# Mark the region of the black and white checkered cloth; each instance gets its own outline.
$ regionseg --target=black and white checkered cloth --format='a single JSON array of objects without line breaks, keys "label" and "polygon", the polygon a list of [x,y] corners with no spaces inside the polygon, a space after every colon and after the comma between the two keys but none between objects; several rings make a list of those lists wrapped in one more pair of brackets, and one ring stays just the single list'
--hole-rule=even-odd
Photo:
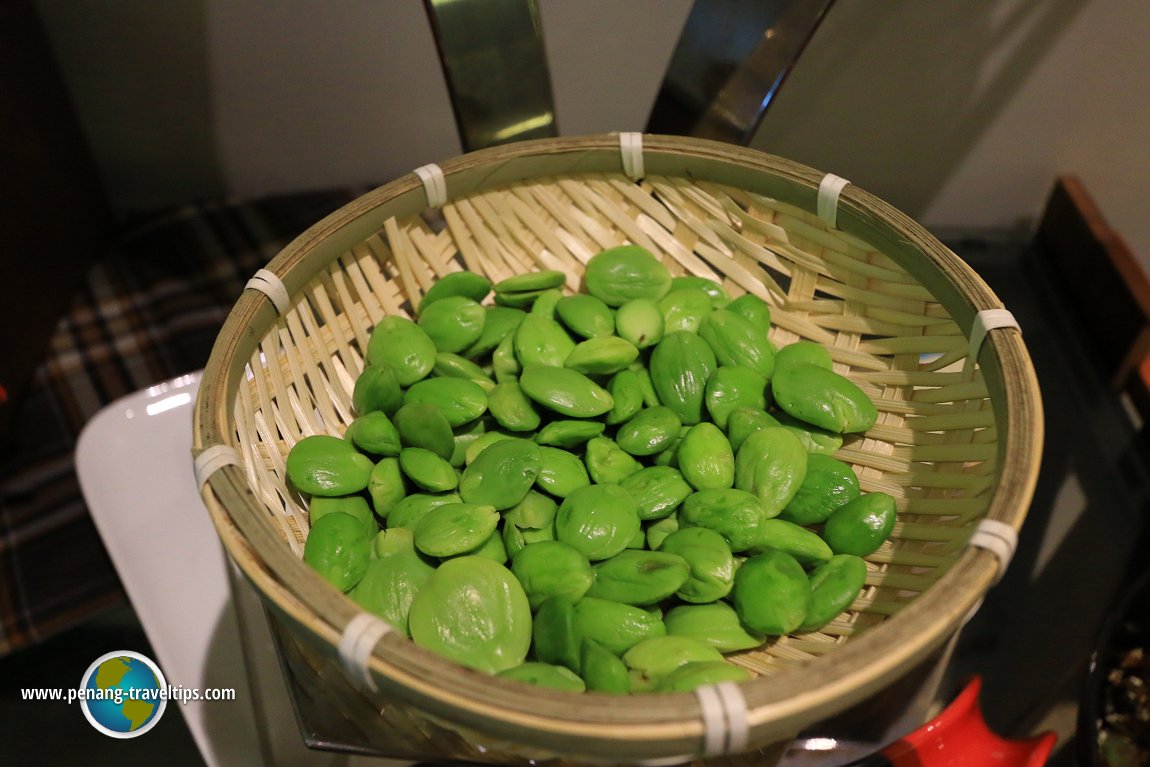
[{"label": "black and white checkered cloth", "polygon": [[85,506],[73,464],[76,440],[86,422],[106,405],[129,393],[204,367],[220,327],[249,277],[303,230],[365,190],[340,190],[238,202],[212,201],[165,211],[127,226],[106,258],[96,263],[58,326],[26,396],[14,405],[12,428],[0,443],[0,655],[69,628],[126,597]]}]

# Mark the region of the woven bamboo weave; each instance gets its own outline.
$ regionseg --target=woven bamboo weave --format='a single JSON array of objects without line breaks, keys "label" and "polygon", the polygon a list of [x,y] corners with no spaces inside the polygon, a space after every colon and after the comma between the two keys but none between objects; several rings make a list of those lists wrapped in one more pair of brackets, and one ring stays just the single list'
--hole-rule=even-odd
[{"label": "woven bamboo weave", "polygon": [[[332,648],[357,608],[299,562],[307,530],[306,504],[286,483],[284,460],[293,443],[313,433],[341,435],[352,418],[351,393],[371,328],[386,314],[412,315],[419,298],[439,277],[464,268],[496,280],[534,269],[562,269],[570,292],[578,291],[585,263],[603,248],[634,242],[656,253],[676,275],[700,275],[721,282],[732,296],[752,292],[772,305],[771,338],[778,347],[803,338],[828,346],[836,370],[858,383],[879,406],[878,424],[864,434],[848,436],[837,456],[854,467],[864,491],[885,491],[897,500],[898,519],[892,538],[868,559],[867,585],[850,609],[819,632],[789,636],[731,658],[758,676],[740,687],[747,702],[752,748],[767,747],[879,690],[950,637],[996,578],[998,561],[967,544],[976,525],[986,517],[1020,529],[1036,478],[1042,441],[1041,403],[1034,375],[1017,329],[992,330],[977,360],[967,358],[974,314],[1002,305],[963,263],[914,222],[853,185],[841,192],[834,227],[814,212],[821,173],[759,152],[690,139],[644,136],[644,178],[624,176],[616,135],[531,142],[475,153],[444,163],[448,202],[432,210],[417,176],[406,176],[362,198],[309,229],[269,264],[291,296],[291,309],[281,316],[264,296],[249,290],[230,315],[204,377],[196,413],[195,451],[220,443],[235,447],[242,465],[218,471],[204,488],[205,502],[230,554],[309,653],[315,673],[339,674]],[[696,754],[703,733],[697,700],[688,694],[652,696],[633,702],[532,690],[456,668],[394,635],[377,646],[371,666],[380,689],[353,705],[350,688],[337,698],[368,712],[364,728],[383,727],[421,755],[499,761],[525,757],[628,762]]]}]

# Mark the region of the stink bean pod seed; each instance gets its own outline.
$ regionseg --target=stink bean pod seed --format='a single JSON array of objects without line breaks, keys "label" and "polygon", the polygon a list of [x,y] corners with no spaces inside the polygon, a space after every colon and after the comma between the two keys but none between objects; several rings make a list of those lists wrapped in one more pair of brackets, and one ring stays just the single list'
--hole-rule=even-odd
[{"label": "stink bean pod seed", "polygon": [[691,289],[699,289],[709,296],[713,309],[721,309],[727,306],[731,301],[731,297],[721,285],[713,279],[691,275],[672,278],[670,290]]},{"label": "stink bean pod seed", "polygon": [[387,457],[380,460],[373,468],[370,474],[367,488],[376,515],[382,518],[386,518],[392,509],[406,496],[410,489],[407,483],[398,458]]},{"label": "stink bean pod seed", "polygon": [[575,604],[575,626],[584,638],[594,640],[613,653],[620,656],[643,640],[666,635],[666,629],[660,615],[643,608],[611,600],[592,597],[585,597]]},{"label": "stink bean pod seed", "polygon": [[581,670],[581,653],[582,635],[576,623],[575,602],[563,596],[552,596],[542,600],[535,608],[535,615],[533,625],[533,644],[535,655],[540,661],[565,667],[577,673]]},{"label": "stink bean pod seed", "polygon": [[787,553],[776,550],[768,550],[750,558],[741,565],[736,573],[733,592],[735,607],[741,619],[752,630],[771,635],[789,634],[797,629],[805,620],[809,606],[811,590],[807,575],[800,563]]},{"label": "stink bean pod seed", "polygon": [[420,520],[413,530],[414,545],[420,551],[432,557],[450,557],[477,549],[491,536],[499,523],[499,516],[494,507],[468,503],[453,503],[434,507]]},{"label": "stink bean pod seed", "polygon": [[662,341],[654,347],[649,360],[651,380],[656,395],[661,403],[672,409],[684,424],[692,425],[702,420],[704,413],[705,388],[708,379],[717,366],[715,353],[705,340],[698,335],[682,331],[665,334]]},{"label": "stink bean pod seed", "polygon": [[782,410],[795,418],[835,433],[862,432],[874,425],[877,418],[877,407],[856,384],[832,370],[813,364],[794,364],[784,368],[771,382],[774,399]]},{"label": "stink bean pod seed", "polygon": [[562,449],[550,447],[540,447],[541,467],[536,480],[537,487],[558,499],[563,499],[576,490],[592,484],[584,463],[577,455]]},{"label": "stink bean pod seed", "polygon": [[750,321],[757,327],[767,330],[771,324],[771,314],[769,305],[759,297],[749,293],[741,296],[730,302],[725,308],[737,314]]},{"label": "stink bean pod seed", "polygon": [[709,422],[701,422],[689,428],[679,447],[678,464],[684,478],[698,490],[720,489],[732,487],[734,480],[734,471],[735,457],[728,440],[719,427]]},{"label": "stink bean pod seed", "polygon": [[766,328],[757,326],[750,320],[728,309],[721,309],[710,314],[700,323],[699,334],[711,347],[719,364],[726,366],[733,365],[748,367],[757,372],[765,379],[770,379],[774,370],[774,349],[767,336]]},{"label": "stink bean pod seed", "polygon": [[461,354],[467,358],[473,360],[483,358],[491,354],[504,339],[513,333],[526,313],[519,309],[500,306],[485,306],[486,315],[481,333],[475,342]]},{"label": "stink bean pod seed", "polygon": [[748,408],[759,411],[765,410],[767,404],[765,394],[767,385],[766,378],[751,368],[736,365],[716,368],[707,381],[705,392],[705,404],[712,421],[723,430],[727,428],[730,415],[735,409]]},{"label": "stink bean pod seed", "polygon": [[336,588],[342,591],[349,591],[363,578],[370,560],[371,542],[360,520],[344,512],[332,512],[319,519],[312,527],[304,548],[304,561]]},{"label": "stink bean pod seed", "polygon": [[644,384],[638,372],[632,369],[624,369],[612,376],[607,387],[613,401],[612,409],[607,413],[605,420],[607,425],[615,425],[629,420],[637,414],[644,406]]},{"label": "stink bean pod seed", "polygon": [[806,617],[798,629],[802,631],[812,631],[820,629],[849,607],[865,584],[867,571],[865,561],[858,557],[848,554],[839,554],[816,566],[809,574],[811,596]]},{"label": "stink bean pod seed", "polygon": [[556,270],[544,270],[521,274],[506,278],[495,284],[493,289],[498,293],[514,293],[554,289],[564,284],[566,278],[563,272]]},{"label": "stink bean pod seed", "polygon": [[395,413],[394,422],[398,432],[401,446],[425,448],[446,459],[450,459],[454,451],[454,437],[451,425],[443,411],[430,402],[408,402]]},{"label": "stink bean pod seed", "polygon": [[384,364],[373,365],[369,363],[357,378],[353,388],[352,401],[355,412],[361,416],[374,411],[381,411],[388,415],[395,413],[402,403],[402,390],[394,370],[390,365]]},{"label": "stink bean pod seed", "polygon": [[586,595],[637,605],[653,605],[675,594],[686,582],[690,575],[690,567],[687,560],[677,554],[663,550],[650,551],[629,548],[616,555],[594,565],[595,578]]},{"label": "stink bean pod seed", "polygon": [[867,557],[893,532],[895,499],[880,493],[861,494],[852,466],[834,457],[846,437],[875,423],[877,410],[860,387],[834,371],[827,349],[806,340],[776,348],[770,339],[771,307],[753,294],[732,296],[714,279],[671,275],[665,264],[640,246],[622,245],[592,256],[575,295],[566,272],[543,270],[492,280],[467,271],[440,278],[418,303],[416,318],[386,316],[372,329],[352,395],[354,417],[344,439],[326,435],[299,440],[287,456],[287,480],[311,505],[305,558],[328,582],[426,648],[467,666],[521,682],[571,692],[630,693],[691,690],[700,685],[748,678],[749,672],[724,660],[724,654],[754,649],[772,636],[821,628],[851,606],[865,582]]},{"label": "stink bean pod seed", "polygon": [[779,518],[805,525],[823,523],[838,508],[861,495],[857,476],[848,464],[823,454],[813,454],[808,457],[807,470],[798,490],[782,511]]},{"label": "stink bean pod seed", "polygon": [[674,636],[662,636],[643,640],[623,654],[624,663],[632,673],[632,685],[651,690],[665,678],[684,665],[694,662],[723,662],[723,655],[711,645],[693,638]]},{"label": "stink bean pod seed", "polygon": [[428,290],[420,301],[419,308],[421,315],[430,304],[441,299],[453,296],[462,296],[468,298],[477,303],[481,303],[489,294],[492,286],[490,280],[484,276],[467,271],[459,271],[444,276],[437,280]]},{"label": "stink bean pod seed", "polygon": [[628,493],[615,484],[595,484],[577,490],[569,495],[559,507],[555,523],[556,535],[559,540],[573,547],[592,561],[605,560],[622,552],[641,528],[637,505]]},{"label": "stink bean pod seed", "polygon": [[429,492],[446,492],[456,489],[459,478],[455,470],[448,461],[431,451],[421,448],[404,448],[399,455],[400,467],[406,477],[419,488]]},{"label": "stink bean pod seed", "polygon": [[507,568],[489,559],[475,556],[464,556],[443,561],[428,578],[411,603],[408,617],[411,635],[416,644],[466,666],[489,673],[497,673],[525,662],[530,647],[532,634],[531,610],[522,586]]},{"label": "stink bean pod seed", "polygon": [[582,338],[587,339],[613,335],[615,326],[615,319],[612,310],[600,299],[585,293],[562,297],[556,304],[556,315],[571,332]]},{"label": "stink bean pod seed", "polygon": [[665,265],[646,249],[632,244],[607,249],[591,258],[587,265],[584,280],[588,292],[612,307],[619,307],[634,299],[660,299],[669,292],[672,278]]},{"label": "stink bean pod seed", "polygon": [[309,504],[309,523],[314,526],[322,517],[330,513],[339,512],[346,513],[359,520],[362,524],[367,535],[373,535],[378,528],[371,507],[361,493],[353,495],[332,497],[314,496]]},{"label": "stink bean pod seed", "polygon": [[373,411],[358,417],[349,425],[345,436],[353,442],[357,448],[366,453],[383,456],[397,456],[401,447],[399,431],[383,411]]},{"label": "stink bean pod seed", "polygon": [[729,546],[719,533],[703,527],[692,527],[678,530],[667,536],[660,545],[659,550],[681,556],[689,565],[689,576],[676,594],[685,602],[699,605],[714,602],[726,596],[731,590],[737,565]]},{"label": "stink bean pod seed", "polygon": [[392,315],[383,318],[375,327],[370,335],[367,350],[367,365],[386,365],[391,368],[400,386],[409,386],[427,376],[434,367],[437,350],[434,342],[424,329],[408,318]]},{"label": "stink bean pod seed", "polygon": [[613,336],[603,336],[583,341],[573,347],[564,362],[565,366],[585,374],[604,375],[616,373],[626,368],[639,357],[639,349],[629,340]]},{"label": "stink bean pod seed", "polygon": [[542,365],[528,365],[523,368],[520,378],[520,385],[525,394],[540,405],[557,413],[575,418],[592,418],[608,412],[614,405],[611,394],[586,376],[577,371],[561,367]]},{"label": "stink bean pod seed", "polygon": [[641,410],[635,416],[619,427],[615,440],[619,447],[633,456],[649,456],[660,452],[671,444],[678,435],[682,425],[681,421],[673,410],[665,406],[657,406]]},{"label": "stink bean pod seed", "polygon": [[671,515],[693,491],[678,469],[667,466],[648,466],[625,478],[618,484],[627,491],[638,506],[640,518],[645,521],[662,519]]},{"label": "stink bean pod seed", "polygon": [[650,298],[636,298],[620,306],[616,313],[616,331],[619,337],[626,340],[640,350],[652,346],[660,341],[664,332],[664,318],[657,302]]},{"label": "stink bean pod seed", "polygon": [[439,352],[454,353],[466,350],[480,337],[486,317],[486,310],[477,302],[465,296],[457,295],[445,297],[432,303],[420,313],[418,324],[432,340]]},{"label": "stink bean pod seed", "polygon": [[679,667],[663,678],[655,685],[655,692],[687,692],[705,685],[713,685],[725,682],[737,682],[746,681],[751,678],[751,673],[746,669],[723,660],[718,661],[696,661],[687,663]]},{"label": "stink bean pod seed", "polygon": [[704,318],[713,311],[712,297],[701,288],[681,288],[673,290],[657,303],[664,317],[664,333],[679,331],[697,332]]},{"label": "stink bean pod seed", "polygon": [[505,509],[513,507],[523,499],[534,484],[541,468],[540,447],[530,440],[514,438],[495,442],[484,449],[464,471],[459,481],[459,493],[466,502],[493,505],[497,509]]},{"label": "stink bean pod seed", "polygon": [[293,485],[302,492],[315,496],[341,496],[361,491],[367,486],[374,465],[370,458],[357,451],[353,443],[328,435],[313,435],[300,440],[290,452],[286,462],[286,472]]},{"label": "stink bean pod seed", "polygon": [[530,490],[519,503],[503,512],[503,519],[506,523],[522,529],[542,530],[552,528],[557,511],[558,505],[553,498],[541,492]]},{"label": "stink bean pod seed", "polygon": [[562,367],[571,353],[576,347],[576,343],[561,325],[553,319],[538,315],[529,314],[520,323],[514,334],[513,350],[522,367],[533,365],[555,367]]},{"label": "stink bean pod seed", "polygon": [[554,597],[562,597],[572,605],[586,595],[595,580],[595,575],[588,558],[572,546],[561,541],[553,540],[537,542],[527,545],[513,557],[511,569],[521,583],[533,608],[538,608],[544,600]]},{"label": "stink bean pod seed", "polygon": [[495,385],[490,375],[481,367],[473,361],[457,354],[442,352],[436,355],[436,360],[433,370],[433,375],[462,378],[478,384],[489,392]]},{"label": "stink bean pod seed", "polygon": [[541,418],[532,401],[525,395],[517,382],[505,381],[494,386],[488,393],[488,408],[492,416],[505,430],[516,432],[534,432],[541,423]]},{"label": "stink bean pod seed", "polygon": [[586,689],[586,685],[582,678],[566,667],[553,665],[535,661],[522,663],[518,666],[499,672],[498,676],[542,687],[571,692],[582,692]]},{"label": "stink bean pod seed", "polygon": [[615,442],[605,437],[597,436],[586,442],[585,463],[591,479],[599,485],[617,485],[631,475],[636,473],[642,469],[642,464],[636,459],[625,451]]},{"label": "stink bean pod seed", "polygon": [[896,520],[896,509],[893,497],[880,491],[861,495],[839,507],[831,514],[823,528],[823,534],[830,548],[837,554],[851,554],[864,557],[874,553],[891,534]]},{"label": "stink bean pod seed", "polygon": [[475,382],[460,378],[448,377],[434,377],[417,382],[408,389],[404,397],[404,404],[423,403],[430,404],[438,408],[444,415],[452,429],[461,426],[477,419],[487,410],[487,392]]},{"label": "stink bean pod seed", "polygon": [[580,658],[581,673],[586,685],[587,689],[608,694],[626,694],[632,691],[628,670],[621,658],[592,639],[583,639]]},{"label": "stink bean pod seed", "polygon": [[408,617],[411,602],[436,568],[412,551],[371,560],[368,564],[362,577],[349,593],[350,597],[364,609],[378,616],[409,637]]},{"label": "stink bean pod seed", "polygon": [[667,635],[693,638],[704,642],[724,653],[736,652],[761,646],[765,635],[750,633],[734,608],[723,600],[704,604],[685,604],[671,608],[666,614],[664,620]]}]

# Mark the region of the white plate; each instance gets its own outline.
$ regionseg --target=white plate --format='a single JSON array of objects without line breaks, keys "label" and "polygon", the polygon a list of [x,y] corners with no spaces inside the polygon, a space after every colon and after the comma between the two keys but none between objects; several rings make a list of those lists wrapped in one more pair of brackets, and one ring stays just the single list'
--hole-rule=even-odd
[{"label": "white plate", "polygon": [[208,767],[267,764],[307,767],[332,767],[336,765],[406,765],[410,762],[349,757],[307,749],[295,723],[285,683],[274,657],[253,658],[253,664],[245,664],[236,613],[239,609],[248,647],[260,655],[273,643],[259,602],[250,588],[233,601],[227,574],[229,564],[195,486],[191,457],[193,404],[201,375],[198,371],[131,394],[103,408],[84,428],[77,443],[76,468],[86,504],[169,683],[189,689],[228,688],[236,691],[236,700],[177,704]]}]

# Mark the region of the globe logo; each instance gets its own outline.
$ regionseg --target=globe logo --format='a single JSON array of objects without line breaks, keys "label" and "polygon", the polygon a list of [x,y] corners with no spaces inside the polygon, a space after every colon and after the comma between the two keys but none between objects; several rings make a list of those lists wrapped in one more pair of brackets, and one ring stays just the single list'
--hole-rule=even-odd
[{"label": "globe logo", "polygon": [[151,659],[133,651],[115,651],[101,656],[89,666],[82,679],[80,687],[80,702],[83,713],[93,727],[107,736],[123,739],[139,737],[158,723],[166,707],[167,682],[159,668]]}]

